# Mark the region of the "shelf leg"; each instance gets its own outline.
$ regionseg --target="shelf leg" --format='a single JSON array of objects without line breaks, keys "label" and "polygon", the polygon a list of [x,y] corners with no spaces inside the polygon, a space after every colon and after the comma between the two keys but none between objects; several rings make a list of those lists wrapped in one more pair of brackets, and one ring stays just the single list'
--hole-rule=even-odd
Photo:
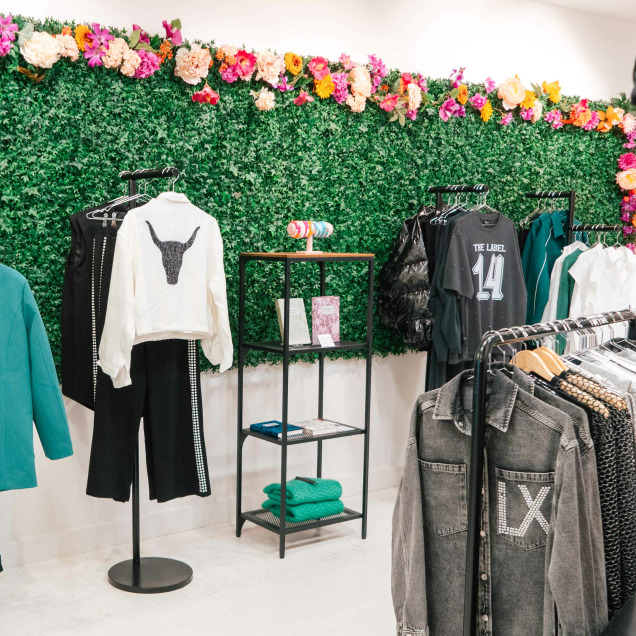
[{"label": "shelf leg", "polygon": [[244,379],[243,375],[244,367],[244,362],[246,353],[243,346],[244,338],[245,289],[245,268],[246,262],[240,258],[239,267],[239,343],[238,366],[238,383],[237,394],[238,398],[237,411],[237,470],[236,503],[236,536],[240,538],[244,520],[242,516],[242,464],[243,444],[245,439],[242,433],[243,423],[243,401]]},{"label": "shelf leg", "polygon": [[281,559],[285,557],[286,527],[286,493],[287,471],[287,439],[288,407],[289,395],[288,391],[289,379],[289,365],[290,359],[289,348],[290,326],[290,263],[286,260],[285,265],[284,300],[284,318],[283,353],[282,420],[283,430],[281,442],[281,468],[280,472],[281,476],[281,495],[279,545],[279,555]]},{"label": "shelf leg", "polygon": [[[319,355],[319,375],[318,398],[318,418],[321,419],[324,417],[323,407],[324,403],[324,381],[325,355],[322,351]],[[317,465],[316,476],[321,479],[322,476],[323,450],[322,442],[320,439],[317,443]],[[319,261],[320,275],[320,295],[324,296],[326,292],[326,266],[324,261]]]},{"label": "shelf leg", "polygon": [[362,539],[366,539],[367,535],[368,503],[368,484],[369,462],[370,424],[371,402],[371,379],[373,344],[373,295],[374,273],[374,261],[369,260],[368,285],[367,326],[366,374],[365,391],[365,424],[364,447],[363,483],[362,520],[362,529],[361,533]]}]

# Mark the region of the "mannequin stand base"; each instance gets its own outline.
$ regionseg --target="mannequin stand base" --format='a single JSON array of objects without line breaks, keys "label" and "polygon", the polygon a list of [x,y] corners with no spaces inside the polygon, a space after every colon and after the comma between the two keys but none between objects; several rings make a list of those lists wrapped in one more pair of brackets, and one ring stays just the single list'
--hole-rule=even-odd
[{"label": "mannequin stand base", "polygon": [[129,592],[143,594],[155,594],[173,591],[185,587],[192,581],[193,575],[192,568],[184,563],[173,559],[156,557],[143,557],[135,567],[132,559],[121,562],[111,567],[108,573],[109,583],[118,589]]}]

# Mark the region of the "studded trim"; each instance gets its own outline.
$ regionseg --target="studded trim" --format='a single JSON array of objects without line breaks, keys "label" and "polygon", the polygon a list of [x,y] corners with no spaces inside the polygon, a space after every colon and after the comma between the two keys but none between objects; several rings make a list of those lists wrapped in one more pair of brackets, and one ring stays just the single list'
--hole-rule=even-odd
[{"label": "studded trim", "polygon": [[91,272],[91,326],[92,344],[93,366],[93,397],[95,401],[96,395],[97,367],[97,337],[96,316],[95,293],[95,253],[96,239],[93,237]]},{"label": "studded trim", "polygon": [[200,492],[205,494],[208,490],[204,460],[203,456],[201,423],[198,402],[197,379],[197,346],[196,341],[188,341],[188,353],[189,375],[191,394],[191,408],[192,416],[196,466]]},{"label": "studded trim", "polygon": [[498,504],[499,508],[498,523],[498,534],[503,534],[512,536],[523,537],[528,530],[533,520],[537,520],[547,535],[550,528],[549,524],[540,510],[541,507],[550,490],[550,486],[542,487],[533,501],[526,484],[517,484],[529,509],[520,527],[514,528],[507,526],[507,516],[506,485],[504,481],[498,481]]}]

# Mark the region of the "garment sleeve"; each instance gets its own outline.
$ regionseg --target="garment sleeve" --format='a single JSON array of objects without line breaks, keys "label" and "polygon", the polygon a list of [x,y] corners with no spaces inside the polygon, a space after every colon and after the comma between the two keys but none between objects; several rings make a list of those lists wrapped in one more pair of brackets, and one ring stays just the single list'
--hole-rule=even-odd
[{"label": "garment sleeve", "polygon": [[34,422],[46,456],[53,460],[71,456],[73,452],[67,418],[50,348],[44,325],[33,295],[26,281],[23,292],[23,316],[28,339],[32,404]]},{"label": "garment sleeve", "polygon": [[455,292],[462,296],[471,299],[475,292],[473,282],[472,270],[469,259],[468,247],[464,242],[458,226],[457,225],[450,240],[444,275],[443,286],[446,290]]},{"label": "garment sleeve", "polygon": [[424,528],[421,485],[418,460],[416,429],[420,411],[418,402],[411,417],[411,431],[407,448],[404,472],[399,488],[392,521],[392,569],[391,586],[398,636],[429,634],[425,569]]},{"label": "garment sleeve", "polygon": [[214,219],[214,226],[211,231],[208,261],[208,306],[212,323],[212,335],[201,341],[203,352],[212,365],[219,365],[219,370],[223,372],[232,366],[233,358],[233,346],[229,320],[223,257],[223,243],[218,223]]},{"label": "garment sleeve", "polygon": [[576,636],[580,634],[598,635],[608,623],[608,612],[603,537],[595,458],[591,448],[582,455],[578,452],[578,445],[564,453],[555,485],[555,498],[551,525],[553,537],[549,559],[548,580],[557,610],[560,626],[559,633],[565,636]]},{"label": "garment sleeve", "polygon": [[125,219],[118,233],[113,263],[105,321],[99,349],[99,365],[105,373],[111,377],[115,388],[119,388],[131,385],[130,366],[131,354],[136,332],[134,314],[134,306],[135,284],[134,278],[133,255],[131,249],[131,242],[128,237],[128,227]]}]

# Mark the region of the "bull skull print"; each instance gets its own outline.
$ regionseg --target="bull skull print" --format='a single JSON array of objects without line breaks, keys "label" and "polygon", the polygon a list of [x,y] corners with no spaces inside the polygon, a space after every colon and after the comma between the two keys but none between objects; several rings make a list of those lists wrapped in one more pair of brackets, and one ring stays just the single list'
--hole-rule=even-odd
[{"label": "bull skull print", "polygon": [[157,236],[150,222],[146,220],[153,241],[159,249],[161,253],[163,266],[166,273],[167,281],[168,285],[176,285],[178,281],[180,271],[182,266],[184,253],[193,245],[195,238],[200,227],[197,227],[188,241],[184,243],[176,241],[161,241]]}]

